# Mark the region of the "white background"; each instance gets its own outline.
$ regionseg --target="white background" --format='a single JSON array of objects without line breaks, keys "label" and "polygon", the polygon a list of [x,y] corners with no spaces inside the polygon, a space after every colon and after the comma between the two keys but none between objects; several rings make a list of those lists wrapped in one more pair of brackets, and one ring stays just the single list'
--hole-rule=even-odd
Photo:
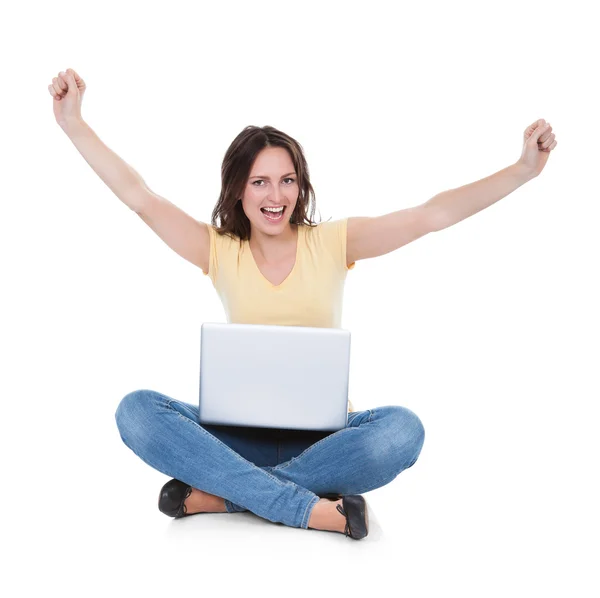
[{"label": "white background", "polygon": [[[3,584],[15,582],[10,596],[89,596],[234,595],[257,589],[268,595],[372,595],[492,597],[599,596],[598,439],[598,289],[597,68],[598,38],[589,3],[507,2],[246,2],[70,2],[20,3],[0,13],[2,62],[2,414],[2,536],[9,553]],[[525,127],[541,117],[552,124],[558,143],[541,175],[481,213],[384,256],[358,262],[347,278],[342,327],[352,331],[350,397],[356,410],[404,404],[421,416],[427,436],[419,461],[390,484],[366,494],[372,518],[371,534],[359,543],[340,534],[275,525],[250,513],[204,515],[174,522],[156,509],[159,488],[169,479],[142,462],[121,441],[113,418],[120,399],[132,390],[149,388],[190,403],[197,401],[201,322],[226,320],[210,279],[167,247],[94,173],[54,120],[48,84],[65,69],[74,68],[88,84],[81,115],[107,145],[140,172],[151,189],[207,223],[220,192],[220,164],[229,143],[248,124],[276,126],[303,145],[317,199],[317,219],[380,215],[423,203],[440,192],[480,180],[520,158]]]}]

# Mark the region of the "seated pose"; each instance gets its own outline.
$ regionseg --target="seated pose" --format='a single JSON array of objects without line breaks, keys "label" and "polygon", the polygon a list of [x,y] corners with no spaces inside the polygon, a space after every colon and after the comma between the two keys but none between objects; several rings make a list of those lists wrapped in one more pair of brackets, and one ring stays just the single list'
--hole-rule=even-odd
[{"label": "seated pose", "polygon": [[[200,222],[150,190],[136,171],[105,146],[81,117],[81,101],[87,86],[74,70],[59,73],[50,86],[56,120],[95,172],[172,250],[202,270],[209,277],[224,306],[228,322],[237,323],[340,328],[345,278],[356,261],[389,253],[429,233],[447,228],[496,202],[541,172],[556,141],[547,122],[539,119],[525,130],[522,156],[515,164],[485,179],[438,195],[420,205],[376,217],[353,217],[317,223],[312,220],[315,211],[314,194],[302,146],[290,136],[271,126],[244,128],[229,146],[221,166],[222,188],[209,224]],[[265,519],[288,526],[340,532],[356,540],[368,535],[368,512],[362,494],[385,485],[416,462],[424,443],[424,427],[418,416],[406,407],[391,404],[355,412],[350,401],[347,426],[333,433],[199,424],[198,407],[145,388],[123,396],[116,411],[116,421],[122,441],[147,464],[173,478],[160,489],[158,509],[175,519],[197,513],[250,511]]]}]

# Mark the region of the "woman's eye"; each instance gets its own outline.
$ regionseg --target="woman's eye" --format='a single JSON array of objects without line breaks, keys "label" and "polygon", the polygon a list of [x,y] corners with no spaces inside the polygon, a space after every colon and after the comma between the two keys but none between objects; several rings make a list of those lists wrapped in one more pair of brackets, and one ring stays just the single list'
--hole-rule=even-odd
[{"label": "woman's eye", "polygon": [[[252,184],[256,186],[263,186],[261,185],[257,185],[257,183],[262,182],[264,182],[264,180],[260,179],[256,179]],[[288,177],[283,181],[289,181],[291,182],[287,184],[293,184],[295,181],[296,180],[290,177]]]}]

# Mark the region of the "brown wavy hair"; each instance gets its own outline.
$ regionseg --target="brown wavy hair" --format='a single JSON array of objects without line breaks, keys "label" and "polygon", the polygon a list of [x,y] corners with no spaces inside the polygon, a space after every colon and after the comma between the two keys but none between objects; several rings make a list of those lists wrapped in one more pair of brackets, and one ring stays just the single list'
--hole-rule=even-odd
[{"label": "brown wavy hair", "polygon": [[[287,150],[295,168],[299,187],[299,196],[294,210],[289,220],[290,223],[304,226],[315,226],[319,223],[313,221],[316,203],[314,190],[310,182],[308,166],[301,145],[294,138],[271,126],[247,126],[237,136],[226,151],[221,168],[221,193],[212,213],[211,222],[218,234],[226,234],[239,238],[240,242],[250,238],[251,228],[250,222],[243,210],[242,202],[237,200],[242,195],[249,178],[251,167],[260,151],[268,147],[281,147]],[[216,223],[220,219],[220,226]]]}]

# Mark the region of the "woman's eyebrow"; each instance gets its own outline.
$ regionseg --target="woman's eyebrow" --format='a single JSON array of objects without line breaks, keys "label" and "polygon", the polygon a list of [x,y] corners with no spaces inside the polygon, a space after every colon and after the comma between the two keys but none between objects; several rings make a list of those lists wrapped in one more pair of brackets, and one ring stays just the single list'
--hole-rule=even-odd
[{"label": "woman's eyebrow", "polygon": [[[248,178],[259,178],[268,179],[271,177],[264,175],[255,175]],[[288,172],[290,173],[283,174],[281,178],[285,177],[289,175],[294,175],[297,173],[293,172]]]}]

